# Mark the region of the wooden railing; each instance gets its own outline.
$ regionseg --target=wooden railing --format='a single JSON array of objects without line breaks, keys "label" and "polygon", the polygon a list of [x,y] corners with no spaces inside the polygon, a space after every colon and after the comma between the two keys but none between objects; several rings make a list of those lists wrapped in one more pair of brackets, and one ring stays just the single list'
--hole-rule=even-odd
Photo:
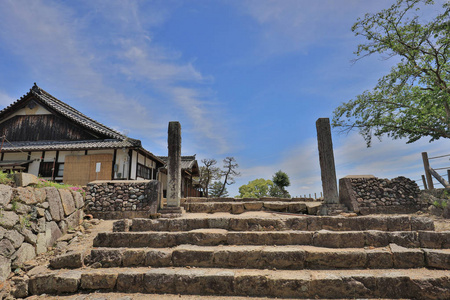
[{"label": "wooden railing", "polygon": [[[425,175],[426,176],[422,175],[422,179],[424,187],[424,189],[434,189],[433,177],[446,188],[450,188],[450,184],[443,176],[447,175],[448,180],[450,181],[450,166],[444,167],[432,168],[430,165],[430,160],[445,158],[450,156],[450,154],[437,156],[433,157],[428,157],[428,152],[422,152],[422,156],[424,167]],[[439,171],[443,171],[441,170],[446,170],[446,174],[439,174],[438,170]]]}]

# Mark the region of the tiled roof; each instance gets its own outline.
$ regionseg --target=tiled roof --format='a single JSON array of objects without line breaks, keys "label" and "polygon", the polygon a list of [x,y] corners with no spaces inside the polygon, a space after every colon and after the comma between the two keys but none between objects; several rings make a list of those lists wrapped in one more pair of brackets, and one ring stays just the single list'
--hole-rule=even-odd
[{"label": "tiled roof", "polygon": [[107,149],[124,148],[136,146],[128,140],[117,140],[111,139],[109,140],[92,140],[70,141],[42,141],[20,142],[4,142],[2,150],[4,152],[37,151],[65,150],[77,150],[100,149]]},{"label": "tiled roof", "polygon": [[30,95],[36,98],[41,101],[52,109],[78,124],[100,134],[105,135],[111,138],[116,139],[123,140],[127,138],[126,136],[94,120],[88,117],[72,107],[56,98],[40,88],[35,84],[28,93],[1,111],[0,112],[0,116],[5,113],[13,109],[17,104],[21,102]]}]

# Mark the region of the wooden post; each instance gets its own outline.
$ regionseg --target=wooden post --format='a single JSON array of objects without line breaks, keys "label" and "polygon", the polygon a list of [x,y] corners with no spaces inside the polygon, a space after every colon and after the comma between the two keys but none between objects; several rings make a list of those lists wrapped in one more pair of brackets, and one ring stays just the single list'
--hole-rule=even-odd
[{"label": "wooden post", "polygon": [[329,118],[320,118],[316,121],[317,137],[318,141],[319,159],[320,163],[322,184],[324,196],[324,202],[327,204],[338,204],[339,200],[335,167],[331,131],[330,122]]},{"label": "wooden post", "polygon": [[447,169],[448,182],[450,182],[450,169]]},{"label": "wooden post", "polygon": [[421,175],[424,187],[425,191],[426,190],[428,189],[425,177],[424,175]]},{"label": "wooden post", "polygon": [[430,172],[430,168],[429,163],[427,152],[422,152],[422,157],[424,166],[425,174],[427,181],[429,190],[430,189],[434,189],[434,187],[431,174]]}]

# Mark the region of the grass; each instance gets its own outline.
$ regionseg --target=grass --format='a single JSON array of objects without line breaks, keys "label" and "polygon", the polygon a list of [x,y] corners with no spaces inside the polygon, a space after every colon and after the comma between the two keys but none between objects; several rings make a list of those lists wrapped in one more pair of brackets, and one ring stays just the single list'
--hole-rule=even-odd
[{"label": "grass", "polygon": [[58,189],[69,189],[76,192],[80,192],[83,195],[85,195],[85,192],[83,188],[79,186],[75,186],[66,184],[58,183],[46,180],[42,178],[38,178],[38,184],[34,186],[38,188],[47,187],[54,187]]},{"label": "grass", "polygon": [[11,174],[5,173],[2,171],[0,173],[0,184],[4,184],[7,185],[11,184],[14,180],[11,178]]}]

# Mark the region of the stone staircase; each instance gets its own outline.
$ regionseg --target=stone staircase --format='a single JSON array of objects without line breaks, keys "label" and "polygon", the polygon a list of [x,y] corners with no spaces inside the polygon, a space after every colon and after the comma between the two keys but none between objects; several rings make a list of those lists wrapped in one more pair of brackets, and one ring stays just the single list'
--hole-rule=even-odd
[{"label": "stone staircase", "polygon": [[81,253],[70,253],[53,259],[51,265],[52,269],[44,274],[36,274],[29,279],[29,294],[46,294],[107,292],[205,295],[327,299],[356,298],[450,299],[450,231],[435,232],[433,222],[429,218],[409,216],[375,216],[353,217],[331,216],[302,216],[257,212],[236,215],[227,213],[201,214],[188,213],[177,219],[144,219],[122,220],[115,222],[112,232],[99,233],[95,239],[90,254],[84,257]]}]

